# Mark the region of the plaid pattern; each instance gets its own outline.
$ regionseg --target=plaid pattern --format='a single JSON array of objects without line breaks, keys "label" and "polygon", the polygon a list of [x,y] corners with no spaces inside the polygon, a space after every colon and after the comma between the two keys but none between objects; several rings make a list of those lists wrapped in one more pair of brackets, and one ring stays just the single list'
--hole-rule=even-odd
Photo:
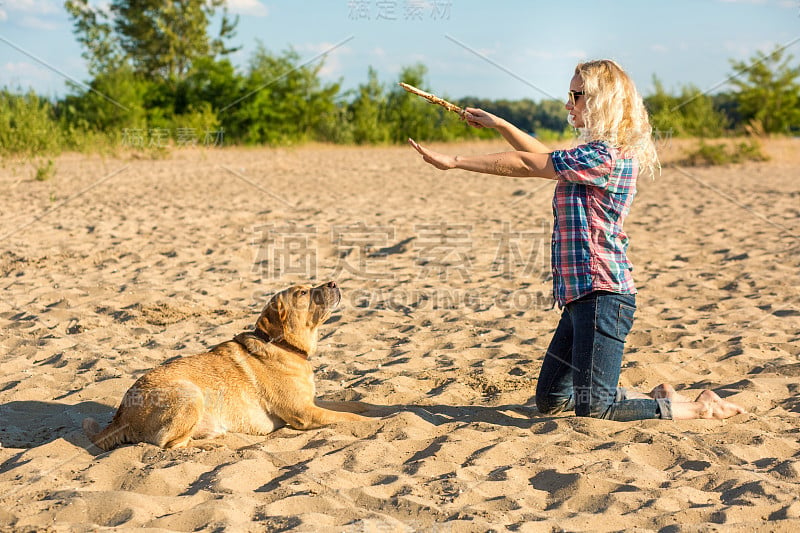
[{"label": "plaid pattern", "polygon": [[638,166],[636,159],[620,157],[613,148],[602,142],[594,141],[568,150],[555,150],[551,156],[558,180],[553,199],[554,226],[552,240],[552,267],[555,299],[561,307],[594,291],[603,290],[624,294],[636,294],[631,272],[633,268],[626,255],[629,240],[623,229],[623,222],[629,211],[635,195]]}]

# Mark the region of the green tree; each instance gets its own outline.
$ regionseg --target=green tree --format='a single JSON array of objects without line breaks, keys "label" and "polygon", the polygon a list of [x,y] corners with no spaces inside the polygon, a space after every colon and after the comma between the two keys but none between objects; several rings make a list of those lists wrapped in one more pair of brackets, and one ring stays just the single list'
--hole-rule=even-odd
[{"label": "green tree", "polygon": [[730,122],[725,114],[715,107],[713,99],[692,85],[683,86],[679,95],[673,95],[667,92],[659,79],[654,75],[653,80],[655,92],[644,99],[650,115],[651,125],[656,133],[662,135],[708,137],[720,137]]},{"label": "green tree", "polygon": [[693,85],[686,85],[681,90],[679,108],[682,118],[682,125],[683,133],[691,136],[705,138],[722,136],[729,122],[726,116],[716,109],[712,98]]},{"label": "green tree", "polygon": [[5,89],[1,89],[0,94],[0,154],[9,154],[16,153],[23,154],[29,157],[45,154],[57,153],[60,149],[61,135],[54,117],[53,107],[50,102],[37,96],[33,91],[23,94],[14,94]]},{"label": "green tree", "polygon": [[[174,81],[185,79],[195,61],[201,58],[222,56],[236,50],[225,46],[225,41],[233,36],[238,19],[229,19],[225,0],[112,0],[107,10],[89,6],[88,0],[66,0],[65,6],[73,20],[75,32],[84,49],[84,57],[90,62],[90,72],[96,74],[113,69],[124,63],[131,65],[135,73],[154,79]],[[210,20],[220,7],[222,10],[221,26],[217,38],[211,39],[208,34]]]},{"label": "green tree", "polygon": [[73,31],[78,41],[83,47],[82,57],[88,62],[89,72],[93,76],[103,72],[119,68],[124,60],[119,44],[113,35],[113,26],[107,15],[106,11],[90,7],[87,0],[65,0],[65,8],[73,20],[74,27]]},{"label": "green tree", "polygon": [[316,65],[301,65],[298,53],[292,49],[280,55],[271,54],[261,43],[251,61],[240,97],[219,110],[222,123],[234,138],[250,143],[284,144],[312,140],[322,121],[328,116],[336,112],[335,97],[339,90],[339,84],[323,84],[317,75],[323,66],[321,62]]},{"label": "green tree", "polygon": [[235,71],[234,67],[228,59],[217,60],[206,57],[197,59],[187,76],[177,87],[177,93],[175,99],[175,112],[180,114],[191,108],[195,108],[205,103],[210,104],[211,108],[218,111],[225,108],[244,95],[245,77]]},{"label": "green tree", "polygon": [[101,131],[119,136],[125,128],[145,128],[147,124],[147,97],[154,94],[155,84],[144,80],[135,74],[129,66],[121,65],[97,74],[89,84],[90,90],[84,90],[76,85],[77,93],[66,96],[58,105],[59,115],[71,124],[85,130]]},{"label": "green tree", "polygon": [[[477,107],[494,114],[510,122],[522,130],[536,136],[556,137],[568,130],[566,119],[566,112],[563,101],[553,99],[543,100],[538,103],[530,99],[525,99],[512,101],[505,99],[496,100],[472,97],[466,97],[459,100],[460,105],[468,107]],[[494,137],[492,133],[485,130],[470,130],[476,132],[481,137]]]},{"label": "green tree", "polygon": [[550,131],[560,133],[571,130],[567,123],[567,113],[564,101],[553,99],[542,100],[538,105],[535,105],[533,117],[533,127],[532,131],[535,133],[540,130]]},{"label": "green tree", "polygon": [[[440,140],[446,141],[473,136],[466,125],[462,123],[456,114],[449,112],[438,106],[432,105],[423,99],[410,94],[395,84],[389,92],[386,104],[386,119],[390,127],[390,141],[397,143],[405,143],[409,137],[422,141]],[[419,63],[415,65],[402,68],[398,81],[407,83],[423,90],[427,90],[424,79],[427,69],[423,64]],[[442,98],[448,98],[443,93]]]},{"label": "green tree", "polygon": [[792,55],[784,56],[784,50],[777,48],[773,52],[766,54],[759,52],[747,62],[730,60],[736,76],[730,82],[739,90],[734,94],[738,104],[738,111],[746,123],[758,122],[765,133],[789,133],[800,128],[800,86],[796,81],[800,73],[800,65],[791,67]]},{"label": "green tree", "polygon": [[353,141],[358,144],[375,143],[384,143],[389,140],[390,134],[387,113],[387,98],[385,88],[378,79],[377,71],[369,66],[367,83],[359,86],[357,95],[348,108],[348,116],[353,132]]}]

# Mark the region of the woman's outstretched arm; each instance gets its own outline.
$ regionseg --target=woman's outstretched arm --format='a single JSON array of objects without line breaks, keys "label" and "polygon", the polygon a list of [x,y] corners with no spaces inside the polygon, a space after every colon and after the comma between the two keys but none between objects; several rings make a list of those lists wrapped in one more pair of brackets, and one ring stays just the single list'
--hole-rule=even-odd
[{"label": "woman's outstretched arm", "polygon": [[516,150],[534,153],[550,153],[552,150],[536,139],[521,130],[509,122],[481,109],[475,108],[466,108],[467,113],[466,120],[468,124],[477,127],[496,129],[511,146]]},{"label": "woman's outstretched arm", "polygon": [[488,174],[512,177],[537,177],[549,179],[557,179],[551,157],[549,153],[533,153],[525,151],[508,152],[475,156],[452,156],[436,152],[421,146],[410,138],[409,142],[423,157],[424,161],[441,170],[459,169]]}]

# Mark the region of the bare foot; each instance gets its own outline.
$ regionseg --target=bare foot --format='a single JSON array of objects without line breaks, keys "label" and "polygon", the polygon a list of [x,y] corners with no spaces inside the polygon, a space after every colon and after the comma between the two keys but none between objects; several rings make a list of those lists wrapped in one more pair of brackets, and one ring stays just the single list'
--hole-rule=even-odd
[{"label": "bare foot", "polygon": [[695,401],[705,407],[699,413],[698,418],[711,419],[725,419],[738,414],[746,413],[745,409],[738,405],[724,400],[711,390],[704,390]]},{"label": "bare foot", "polygon": [[662,383],[650,391],[649,396],[654,399],[667,399],[673,402],[692,402],[691,399],[678,393],[672,385],[666,383]]}]

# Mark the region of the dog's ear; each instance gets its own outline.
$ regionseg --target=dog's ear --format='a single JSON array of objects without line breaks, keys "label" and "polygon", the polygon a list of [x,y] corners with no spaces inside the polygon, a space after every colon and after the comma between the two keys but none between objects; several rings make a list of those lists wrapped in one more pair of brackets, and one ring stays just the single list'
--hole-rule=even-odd
[{"label": "dog's ear", "polygon": [[288,316],[288,309],[283,300],[283,295],[279,295],[276,299],[275,304],[280,322],[283,324],[285,323]]},{"label": "dog's ear", "polygon": [[273,296],[262,312],[257,322],[256,327],[260,329],[272,337],[276,337],[282,334],[284,327],[285,321],[288,315],[288,310],[283,300],[283,294],[280,293]]},{"label": "dog's ear", "polygon": [[269,355],[267,348],[268,344],[262,339],[255,337],[252,333],[246,332],[238,334],[234,338],[235,341],[244,346],[247,351],[254,355],[264,357]]}]

